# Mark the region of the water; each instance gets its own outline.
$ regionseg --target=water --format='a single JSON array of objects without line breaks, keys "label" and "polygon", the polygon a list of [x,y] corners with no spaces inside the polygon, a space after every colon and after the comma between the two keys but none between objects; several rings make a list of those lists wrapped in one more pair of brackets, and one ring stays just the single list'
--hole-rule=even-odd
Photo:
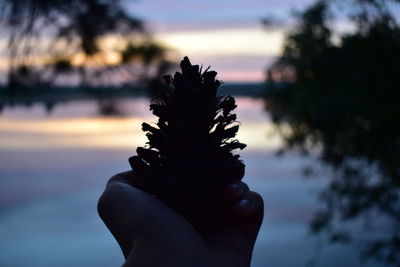
[{"label": "water", "polygon": [[[38,266],[42,267],[67,266],[120,266],[124,259],[115,241],[96,214],[96,203],[108,178],[118,172],[130,169],[127,159],[134,153],[136,146],[144,144],[146,140],[140,129],[141,121],[156,121],[148,110],[148,99],[138,98],[120,102],[119,107],[126,116],[118,117],[107,117],[98,115],[96,102],[90,100],[69,102],[57,106],[49,116],[40,105],[25,109],[20,107],[4,109],[0,119],[0,266]],[[323,186],[324,180],[305,180],[301,175],[301,168],[309,161],[293,155],[282,158],[275,157],[274,152],[282,143],[277,136],[271,136],[272,127],[261,100],[239,97],[237,113],[242,124],[238,138],[249,145],[241,155],[246,164],[245,180],[253,190],[259,192],[265,199],[265,219],[255,249],[252,267],[271,266],[303,266],[318,253],[318,266],[360,266],[356,247],[321,246],[321,242],[308,234],[307,223],[318,206],[315,194]]]}]

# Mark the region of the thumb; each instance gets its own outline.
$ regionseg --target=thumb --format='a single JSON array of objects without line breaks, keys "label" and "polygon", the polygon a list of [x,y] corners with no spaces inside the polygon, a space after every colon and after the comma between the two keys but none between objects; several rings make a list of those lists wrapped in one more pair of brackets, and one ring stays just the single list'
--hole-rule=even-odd
[{"label": "thumb", "polygon": [[135,241],[145,240],[153,246],[160,246],[164,244],[179,243],[176,239],[192,236],[195,231],[185,220],[185,219],[165,204],[154,197],[138,189],[131,185],[130,181],[134,181],[134,174],[132,171],[116,175],[110,179],[105,189],[98,202],[98,213],[119,244],[125,257],[128,257]]},{"label": "thumb", "polygon": [[[138,190],[129,184],[127,177],[128,173],[116,175],[109,180],[104,191],[99,199],[97,207],[99,215],[105,224],[119,244],[126,258],[131,251],[134,238],[139,234],[146,216],[147,211],[142,208],[149,205],[143,202],[151,201],[150,196],[145,193]],[[129,173],[133,177],[134,173]]]}]

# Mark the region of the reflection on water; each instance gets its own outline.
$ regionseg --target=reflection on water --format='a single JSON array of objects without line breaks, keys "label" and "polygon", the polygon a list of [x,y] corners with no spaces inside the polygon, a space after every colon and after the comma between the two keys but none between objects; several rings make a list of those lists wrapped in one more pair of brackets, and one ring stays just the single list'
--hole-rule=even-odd
[{"label": "reflection on water", "polygon": [[[148,109],[148,100],[143,97],[123,101],[118,105],[127,117],[104,117],[98,115],[95,101],[78,101],[60,104],[48,115],[42,106],[34,106],[28,110],[21,108],[5,108],[0,118],[0,266],[26,266],[26,259],[32,259],[28,266],[119,266],[123,259],[116,243],[98,217],[96,211],[96,202],[108,178],[115,173],[130,168],[127,160],[134,152],[135,147],[144,144],[145,139],[140,129],[141,122],[154,120]],[[324,186],[323,180],[308,182],[301,178],[300,172],[305,160],[295,156],[276,158],[273,153],[280,144],[278,137],[268,137],[271,129],[270,120],[263,110],[263,102],[257,99],[239,98],[237,114],[242,126],[239,132],[239,139],[248,145],[242,156],[246,164],[246,182],[265,197],[266,205],[266,216],[255,251],[253,266],[303,266],[315,252],[315,240],[309,237],[307,223],[318,205],[310,191],[315,192]],[[320,266],[359,266],[357,254],[350,249],[332,246],[325,248],[319,255]],[[291,251],[291,256],[287,258],[287,251]]]},{"label": "reflection on water", "polygon": [[[104,148],[119,148],[136,147],[145,143],[146,139],[141,130],[142,121],[155,122],[155,119],[147,108],[148,100],[143,98],[123,102],[121,106],[128,109],[123,113],[130,117],[115,116],[107,117],[97,115],[93,101],[83,101],[78,105],[79,113],[74,113],[75,103],[71,103],[58,110],[54,110],[51,116],[43,115],[47,112],[37,107],[32,116],[23,112],[18,108],[14,109],[6,109],[0,119],[0,147],[7,149],[48,149],[81,147]],[[251,148],[255,149],[276,148],[280,141],[276,138],[264,138],[270,130],[271,125],[265,121],[265,115],[260,113],[254,106],[261,108],[261,101],[246,98],[238,99],[238,115],[240,120],[244,122],[239,135],[239,139],[244,141]],[[129,109],[129,107],[140,107],[140,109]]]}]

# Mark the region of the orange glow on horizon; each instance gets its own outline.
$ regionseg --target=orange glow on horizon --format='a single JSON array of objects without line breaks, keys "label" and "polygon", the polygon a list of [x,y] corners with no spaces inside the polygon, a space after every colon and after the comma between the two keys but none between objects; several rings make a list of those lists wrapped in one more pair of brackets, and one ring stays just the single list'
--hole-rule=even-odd
[{"label": "orange glow on horizon", "polygon": [[[145,121],[151,123],[156,121],[156,117],[147,116],[129,118],[123,117],[104,118],[100,117],[56,118],[29,119],[0,117],[0,145],[1,149],[22,150],[48,149],[61,148],[94,148],[127,149],[145,145],[147,139],[141,128],[141,124]],[[267,134],[272,131],[273,127],[263,113],[263,101],[249,98],[237,98],[238,110],[237,109],[238,119],[241,125],[238,135],[238,139],[247,144],[249,150],[270,149],[275,148],[279,146],[281,141],[277,138],[266,138]],[[253,110],[257,110],[255,114]]]},{"label": "orange glow on horizon", "polygon": [[[231,82],[260,82],[265,80],[265,75],[264,70],[268,63],[267,60],[264,67],[261,62],[268,56],[275,56],[281,53],[284,33],[280,31],[266,32],[260,27],[247,27],[249,28],[225,29],[211,29],[187,31],[176,32],[156,33],[154,39],[163,46],[170,48],[168,55],[173,53],[173,59],[177,60],[177,53],[181,56],[187,55],[191,58],[202,59],[195,62],[213,65],[212,67],[221,64],[216,70],[220,74],[219,78],[224,81]],[[118,51],[122,50],[127,40],[120,36],[108,35],[98,41],[102,51],[89,57],[82,52],[76,53],[72,58],[71,62],[72,66],[86,66],[90,67],[113,66],[121,63],[121,55]],[[39,66],[51,63],[57,60],[49,55],[32,55],[30,61],[32,65]],[[258,58],[257,63],[250,69],[246,69],[249,63],[245,66],[241,65],[246,57],[252,58],[249,62],[254,62],[254,58]],[[8,60],[4,56],[0,58],[0,71],[7,71],[8,65]],[[231,66],[225,69],[224,60],[220,61],[219,57],[224,57],[230,59]],[[207,62],[215,62],[219,64],[211,64]],[[229,70],[234,66],[235,71]],[[144,40],[138,40],[139,43]]]}]

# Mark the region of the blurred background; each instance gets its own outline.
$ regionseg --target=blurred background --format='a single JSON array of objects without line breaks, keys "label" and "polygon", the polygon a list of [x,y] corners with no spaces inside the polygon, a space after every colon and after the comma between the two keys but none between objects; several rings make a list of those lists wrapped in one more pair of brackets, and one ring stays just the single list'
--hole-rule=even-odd
[{"label": "blurred background", "polygon": [[220,92],[236,96],[238,118],[241,123],[238,139],[249,146],[241,153],[246,165],[245,181],[264,196],[266,216],[256,245],[252,266],[400,266],[400,15],[400,0],[246,0],[183,1],[127,0],[41,0],[0,0],[0,266],[117,266],[123,264],[123,257],[116,243],[97,215],[96,204],[107,180],[115,173],[130,169],[127,159],[146,141],[140,125],[155,120],[148,108],[150,98],[164,86],[161,78],[164,74],[175,72],[182,57],[188,55],[192,62],[216,70],[223,83]]}]

